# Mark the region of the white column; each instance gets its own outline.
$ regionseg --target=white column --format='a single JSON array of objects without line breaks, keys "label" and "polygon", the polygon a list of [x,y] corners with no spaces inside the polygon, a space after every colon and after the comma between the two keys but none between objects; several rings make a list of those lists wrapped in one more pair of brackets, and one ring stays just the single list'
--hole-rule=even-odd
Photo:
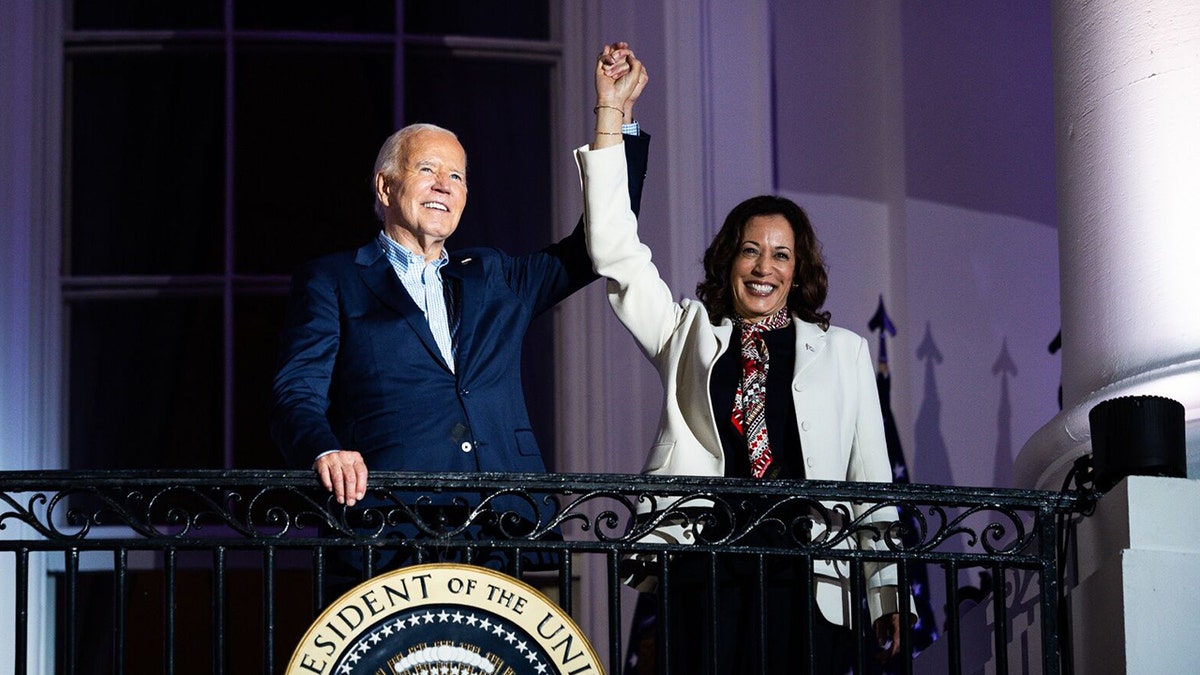
[{"label": "white column", "polygon": [[1091,451],[1088,412],[1099,402],[1119,396],[1151,394],[1179,400],[1186,408],[1189,466],[1196,467],[1200,453],[1200,123],[1200,4],[1187,0],[1059,0],[1053,8],[1056,132],[1063,354],[1062,365],[1063,411],[1030,439],[1017,458],[1017,485],[1056,490],[1074,458]]},{"label": "white column", "polygon": [[[61,115],[61,0],[0,2],[0,91],[4,100],[0,108],[0,471],[60,468],[58,423],[60,334],[60,305],[56,288],[60,198],[59,132]],[[29,557],[27,672],[53,672],[53,589],[47,576],[46,557],[35,553]],[[0,668],[0,672],[13,672],[15,660],[14,587],[15,557],[0,554]],[[31,531],[10,518],[0,537],[27,537]]]}]

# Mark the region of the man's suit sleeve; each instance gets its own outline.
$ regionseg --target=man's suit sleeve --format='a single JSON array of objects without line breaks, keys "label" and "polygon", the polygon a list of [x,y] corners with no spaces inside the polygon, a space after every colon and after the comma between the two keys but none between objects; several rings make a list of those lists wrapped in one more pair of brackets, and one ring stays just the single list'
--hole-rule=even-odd
[{"label": "man's suit sleeve", "polygon": [[[649,134],[643,133],[637,136],[623,136],[626,157],[631,208],[636,215],[640,215],[640,204],[648,163]],[[577,227],[577,231],[581,229],[583,220],[581,215],[580,223]]]},{"label": "man's suit sleeve", "polygon": [[284,329],[281,334],[278,366],[273,384],[270,424],[271,435],[292,468],[309,468],[317,455],[342,447],[331,428],[327,416],[331,378],[339,344],[339,313],[336,286],[333,275],[321,273],[316,265],[308,265],[294,279]]},{"label": "man's suit sleeve", "polygon": [[[533,293],[534,315],[539,314],[576,291],[599,278],[592,270],[592,263],[586,247],[583,214],[571,234],[528,259],[528,266],[519,277],[513,277],[517,285],[533,279],[541,279],[543,283],[527,288],[528,293]],[[647,169],[650,135],[644,132],[637,136],[623,135],[631,205],[635,213],[640,212],[640,202]]]}]

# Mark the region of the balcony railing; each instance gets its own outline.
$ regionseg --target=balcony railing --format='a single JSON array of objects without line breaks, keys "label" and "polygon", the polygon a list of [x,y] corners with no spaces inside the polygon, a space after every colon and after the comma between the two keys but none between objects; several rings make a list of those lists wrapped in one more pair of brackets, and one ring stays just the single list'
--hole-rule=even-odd
[{"label": "balcony railing", "polygon": [[[1085,494],[906,485],[621,476],[372,473],[369,498],[351,510],[337,505],[308,472],[0,472],[0,567],[14,572],[0,577],[0,594],[13,598],[9,646],[17,673],[29,673],[31,633],[49,632],[47,658],[59,673],[280,673],[306,628],[343,589],[331,575],[349,558],[362,579],[386,570],[384,566],[446,560],[491,566],[540,587],[581,625],[613,673],[620,673],[629,648],[629,627],[621,624],[636,596],[620,582],[632,553],[649,562],[647,570],[664,578],[657,593],[652,672],[669,673],[669,555],[690,551],[706,556],[714,570],[733,556],[758,562],[760,585],[769,561],[785,555],[807,564],[820,560],[846,561],[859,625],[868,626],[863,565],[874,562],[895,563],[901,587],[914,589],[916,598],[941,597],[947,610],[934,627],[901,623],[902,655],[915,652],[917,631],[935,629],[940,646],[935,664],[926,657],[903,658],[888,665],[889,672],[963,672],[963,640],[979,643],[979,636],[965,635],[958,607],[978,589],[964,588],[963,579],[975,574],[992,580],[988,641],[995,673],[1009,673],[1013,651],[1037,647],[1037,654],[1017,653],[1025,669],[1050,674],[1060,672],[1060,606],[1056,543],[1061,521],[1086,507]],[[699,526],[693,543],[647,543],[643,535],[666,522]],[[850,662],[860,674],[877,668],[868,632],[860,629]],[[838,548],[838,542],[864,531],[888,544],[876,550]],[[48,604],[49,629],[31,625],[31,602]],[[869,505],[856,518],[831,502]],[[897,509],[898,519],[882,524],[875,516],[888,506]],[[1017,640],[1017,615],[1035,637]],[[637,518],[639,505],[657,507],[654,518]],[[901,614],[909,613],[909,594],[900,594]],[[31,594],[30,588],[50,588],[44,596]]]}]

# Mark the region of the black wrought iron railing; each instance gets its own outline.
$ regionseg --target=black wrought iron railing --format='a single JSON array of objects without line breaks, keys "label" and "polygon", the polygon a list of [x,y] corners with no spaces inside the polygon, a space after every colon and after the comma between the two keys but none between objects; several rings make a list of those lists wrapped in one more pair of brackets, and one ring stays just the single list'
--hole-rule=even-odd
[{"label": "black wrought iron railing", "polygon": [[[1060,673],[1060,613],[1055,524],[1086,506],[1081,494],[905,485],[604,475],[372,474],[369,497],[351,510],[337,505],[308,472],[0,472],[0,568],[14,571],[0,582],[0,593],[12,597],[8,639],[16,673],[28,673],[34,659],[61,673],[280,673],[305,629],[341,591],[392,566],[446,560],[489,566],[540,586],[567,612],[579,619],[612,673],[670,672],[670,555],[697,553],[713,573],[729,558],[757,561],[759,585],[781,557],[797,561],[810,576],[813,561],[839,561],[848,570],[857,625],[867,627],[865,568],[874,563],[896,564],[899,586],[916,592],[899,594],[901,615],[909,615],[912,602],[941,597],[936,617],[901,623],[901,654],[918,652],[935,632],[940,648],[935,663],[925,655],[889,661],[887,672],[963,672],[965,634],[959,609],[964,593],[990,608],[988,637],[994,673],[1010,673],[1013,650],[1038,650],[1018,657],[1038,673]],[[658,623],[631,650],[628,608],[640,598],[621,583],[637,559],[636,571],[659,576],[662,583],[647,604]],[[848,660],[858,673],[879,671],[870,634],[860,629]],[[673,542],[646,536],[670,524],[691,531],[689,542]],[[990,599],[963,584],[972,575],[992,579]],[[869,549],[839,546],[864,534],[886,545]],[[44,657],[33,658],[30,635],[49,635]],[[48,603],[50,611],[31,613],[31,603]],[[763,659],[760,651],[747,646],[746,659]],[[1032,639],[1014,634],[1032,625]],[[641,646],[639,665],[627,660]],[[816,612],[811,602],[795,611]]]}]

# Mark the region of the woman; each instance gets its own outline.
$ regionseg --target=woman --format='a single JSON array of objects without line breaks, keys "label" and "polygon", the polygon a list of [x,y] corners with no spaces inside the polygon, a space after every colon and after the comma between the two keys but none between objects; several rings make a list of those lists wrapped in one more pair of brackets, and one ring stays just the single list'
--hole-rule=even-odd
[{"label": "woman", "polygon": [[[606,75],[604,53],[596,68],[596,135],[591,146],[575,152],[584,186],[587,243],[596,273],[608,278],[607,291],[612,308],[661,375],[665,398],[658,434],[643,472],[657,474],[886,482],[892,479],[867,341],[854,333],[829,325],[830,313],[822,310],[828,282],[817,240],[803,210],[787,199],[766,196],[749,199],[734,208],[704,256],[705,279],[696,287],[699,300],[676,302],[651,260],[651,251],[638,240],[636,218],[629,208],[620,133],[622,103],[645,78],[643,66],[630,55],[631,72],[616,80]],[[718,607],[705,602],[706,570],[683,555],[672,561],[672,672],[706,672],[714,648],[722,674],[755,661],[756,616],[751,585],[755,576],[736,563],[718,572]],[[766,658],[769,672],[797,672],[797,638],[808,629],[802,608],[812,592],[822,617],[813,622],[816,672],[829,672],[850,625],[848,565],[816,560],[814,589],[798,582],[794,562],[770,569]],[[892,655],[900,649],[894,567],[867,563],[865,568],[871,616],[882,645],[889,641]],[[887,548],[864,531],[856,542],[861,548]],[[878,509],[870,520],[894,522],[895,509]],[[838,505],[857,519],[870,505],[848,504]],[[715,619],[718,628],[713,640],[696,639]]]}]

